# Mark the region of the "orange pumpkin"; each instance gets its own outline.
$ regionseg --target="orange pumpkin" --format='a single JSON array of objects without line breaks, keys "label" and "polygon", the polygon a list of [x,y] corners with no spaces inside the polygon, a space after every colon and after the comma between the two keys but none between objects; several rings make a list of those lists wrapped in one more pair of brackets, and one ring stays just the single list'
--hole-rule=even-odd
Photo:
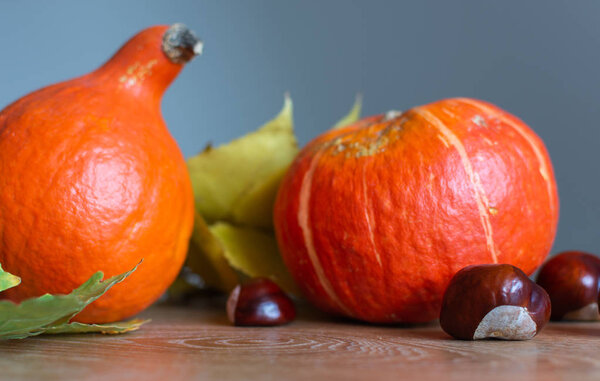
[{"label": "orange pumpkin", "polygon": [[478,100],[460,98],[443,100],[399,113],[370,117],[342,129],[330,131],[315,139],[302,150],[287,173],[278,192],[274,213],[277,238],[285,262],[307,298],[320,308],[333,313],[371,322],[425,322],[438,317],[443,293],[451,277],[463,267],[474,264],[505,263],[516,265],[529,275],[541,264],[551,248],[558,221],[558,197],[552,166],[542,141],[521,120],[493,105]]},{"label": "orange pumpkin", "polygon": [[0,262],[4,269],[22,278],[22,284],[2,294],[13,301],[48,293],[69,293],[100,269],[108,277],[127,271],[143,260],[137,271],[122,283],[117,285],[78,315],[77,320],[92,323],[112,322],[136,314],[156,300],[174,280],[183,263],[193,223],[193,196],[184,158],[163,122],[160,110],[161,96],[189,59],[199,52],[200,41],[183,25],[149,27],[132,38],[104,65],[90,74],[41,89],[23,97],[0,112]]}]

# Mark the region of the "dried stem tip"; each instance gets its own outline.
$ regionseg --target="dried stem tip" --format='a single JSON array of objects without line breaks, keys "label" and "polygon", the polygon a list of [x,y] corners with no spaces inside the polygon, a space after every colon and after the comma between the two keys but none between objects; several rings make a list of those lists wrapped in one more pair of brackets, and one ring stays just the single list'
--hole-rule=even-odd
[{"label": "dried stem tip", "polygon": [[165,33],[163,37],[162,49],[165,54],[173,63],[182,64],[189,62],[193,57],[202,53],[203,46],[203,42],[188,28],[184,24],[176,23],[171,26]]}]

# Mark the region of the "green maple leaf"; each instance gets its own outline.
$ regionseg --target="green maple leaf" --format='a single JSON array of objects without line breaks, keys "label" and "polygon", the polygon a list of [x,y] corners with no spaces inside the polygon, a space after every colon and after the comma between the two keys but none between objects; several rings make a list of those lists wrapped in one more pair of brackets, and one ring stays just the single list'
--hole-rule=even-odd
[{"label": "green maple leaf", "polygon": [[120,322],[100,324],[88,324],[76,322],[68,323],[60,325],[52,326],[45,330],[43,334],[64,334],[87,333],[118,334],[136,330],[140,328],[144,324],[150,321],[149,319],[135,319],[125,322]]},{"label": "green maple leaf", "polygon": [[0,292],[11,288],[16,286],[20,284],[21,280],[20,278],[3,270],[0,264]]},{"label": "green maple leaf", "polygon": [[[102,281],[103,272],[96,272],[90,279],[67,295],[56,295],[46,294],[39,297],[27,299],[19,304],[6,300],[0,301],[0,339],[19,339],[46,333],[106,332],[117,333],[138,329],[145,321],[136,320],[105,325],[89,325],[81,323],[69,323],[69,321],[91,303],[100,297],[114,285],[122,281],[135,270],[137,266],[131,270]],[[20,279],[9,273],[4,271],[0,269],[0,288],[4,290],[20,283]]]}]

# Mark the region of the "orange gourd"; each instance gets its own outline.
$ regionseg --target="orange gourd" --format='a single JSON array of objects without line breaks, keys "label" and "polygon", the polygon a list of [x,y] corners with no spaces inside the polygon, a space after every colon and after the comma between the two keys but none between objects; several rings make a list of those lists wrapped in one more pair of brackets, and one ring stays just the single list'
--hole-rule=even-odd
[{"label": "orange gourd", "polygon": [[142,31],[132,38],[104,65],[87,75],[43,88],[21,98],[0,112],[0,262],[4,269],[23,278],[21,285],[5,292],[4,296],[16,302],[46,293],[68,293],[88,279],[96,271],[102,270],[106,277],[127,271],[143,259],[137,270],[122,283],[115,286],[81,313],[76,320],[91,323],[111,322],[136,314],[156,300],[177,276],[185,257],[193,223],[193,195],[184,159],[176,143],[167,130],[160,111],[161,96],[187,61],[200,52],[201,42],[182,24],[155,26]]},{"label": "orange gourd", "polygon": [[399,113],[370,117],[342,129],[327,132],[310,143],[301,151],[286,175],[279,190],[274,211],[276,234],[284,260],[306,297],[319,307],[333,313],[372,322],[424,322],[438,318],[443,293],[451,277],[463,267],[474,264],[505,263],[516,265],[529,275],[541,264],[551,248],[558,222],[558,197],[552,166],[542,141],[518,118],[486,102],[462,98],[443,100]]}]

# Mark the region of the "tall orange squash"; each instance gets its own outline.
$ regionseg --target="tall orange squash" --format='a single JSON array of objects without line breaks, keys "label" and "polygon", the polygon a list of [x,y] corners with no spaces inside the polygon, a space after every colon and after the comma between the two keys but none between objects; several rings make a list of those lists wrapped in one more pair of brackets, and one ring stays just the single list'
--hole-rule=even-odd
[{"label": "tall orange squash", "polygon": [[142,265],[125,281],[115,286],[78,316],[79,321],[100,323],[119,320],[137,313],[155,301],[175,278],[183,263],[193,223],[193,195],[184,159],[176,143],[169,133],[161,116],[160,105],[162,94],[187,62],[200,51],[201,43],[183,24],[156,26],[142,31],[131,39],[104,65],[87,75],[43,88],[21,98],[0,112],[0,262],[4,269],[23,278],[21,285],[5,292],[5,296],[15,301],[45,293],[68,293],[100,269],[108,277],[128,270],[143,259]]},{"label": "tall orange squash", "polygon": [[438,317],[443,293],[451,277],[460,269],[471,264],[510,263],[530,274],[541,264],[551,248],[558,221],[558,195],[551,162],[542,141],[521,120],[491,104],[473,99],[460,98],[443,100],[399,113],[370,117],[344,129],[330,131],[315,139],[302,150],[286,175],[279,190],[274,211],[276,234],[284,260],[308,299],[321,308],[330,312],[372,322],[425,322]]}]

